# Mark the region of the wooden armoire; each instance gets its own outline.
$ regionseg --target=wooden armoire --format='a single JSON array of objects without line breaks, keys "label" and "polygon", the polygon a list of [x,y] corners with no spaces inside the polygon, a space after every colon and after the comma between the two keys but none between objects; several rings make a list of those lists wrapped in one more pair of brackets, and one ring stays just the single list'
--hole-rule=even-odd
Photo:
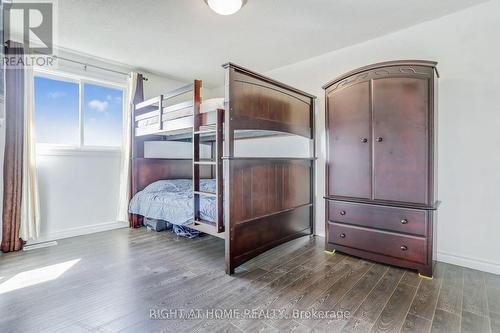
[{"label": "wooden armoire", "polygon": [[326,250],[334,250],[388,264],[415,269],[423,276],[432,276],[433,251],[433,239],[436,209],[438,205],[436,187],[437,71],[436,62],[424,61],[393,61],[367,66],[350,72],[325,85],[326,105],[327,158],[326,169]]}]

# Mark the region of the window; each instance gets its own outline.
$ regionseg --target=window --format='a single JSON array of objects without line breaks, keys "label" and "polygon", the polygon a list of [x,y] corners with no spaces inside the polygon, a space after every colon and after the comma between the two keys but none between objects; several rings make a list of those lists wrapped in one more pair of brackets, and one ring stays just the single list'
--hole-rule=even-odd
[{"label": "window", "polygon": [[42,77],[35,77],[35,86],[34,90],[35,102],[35,122],[37,143],[55,144],[64,145],[78,145],[80,133],[79,128],[79,87],[78,83],[50,79]]},{"label": "window", "polygon": [[84,144],[92,146],[120,146],[122,138],[123,114],[123,91],[117,89],[109,88],[91,84],[84,84]]},{"label": "window", "polygon": [[34,80],[34,96],[36,139],[37,143],[62,146],[83,147],[120,147],[122,142],[123,112],[124,105],[123,100],[124,89],[118,86],[110,85],[87,81],[76,78],[67,79],[62,77],[37,75]]}]

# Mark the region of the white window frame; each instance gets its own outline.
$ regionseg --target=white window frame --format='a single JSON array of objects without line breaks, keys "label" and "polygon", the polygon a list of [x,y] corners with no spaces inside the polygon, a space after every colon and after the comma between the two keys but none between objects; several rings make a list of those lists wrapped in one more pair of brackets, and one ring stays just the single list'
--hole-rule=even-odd
[{"label": "white window frame", "polygon": [[[125,121],[127,87],[127,83],[120,83],[92,78],[70,73],[41,69],[34,69],[33,81],[38,77],[78,84],[79,88],[79,142],[77,145],[44,143],[37,143],[37,155],[72,155],[76,153],[81,154],[99,155],[106,154],[118,154],[122,152],[124,138],[122,129],[122,142],[121,146],[111,147],[113,146],[93,146],[84,144],[84,122],[85,118],[84,109],[84,84],[91,84],[107,88],[118,89],[122,90],[122,125]],[[36,115],[36,106],[33,100],[34,110]]]}]

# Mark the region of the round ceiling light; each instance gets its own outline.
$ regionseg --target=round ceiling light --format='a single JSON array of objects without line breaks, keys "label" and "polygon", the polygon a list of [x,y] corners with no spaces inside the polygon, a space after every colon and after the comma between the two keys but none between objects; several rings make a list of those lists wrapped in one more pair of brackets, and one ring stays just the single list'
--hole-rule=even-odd
[{"label": "round ceiling light", "polygon": [[205,0],[209,7],[218,14],[223,15],[230,15],[234,14],[240,10],[245,4],[247,0]]}]

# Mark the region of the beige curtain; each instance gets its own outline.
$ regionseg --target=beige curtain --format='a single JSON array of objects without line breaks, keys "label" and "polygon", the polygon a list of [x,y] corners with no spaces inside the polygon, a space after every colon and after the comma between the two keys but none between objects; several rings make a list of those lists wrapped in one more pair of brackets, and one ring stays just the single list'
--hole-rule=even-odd
[{"label": "beige curtain", "polygon": [[26,241],[38,239],[40,228],[40,215],[36,160],[36,146],[34,128],[34,119],[33,68],[28,66],[25,69],[25,78],[24,137],[23,149],[22,182],[21,216],[20,221],[20,238]]},{"label": "beige curtain", "polygon": [[130,165],[131,143],[131,127],[132,115],[137,84],[139,78],[139,74],[131,71],[128,81],[128,87],[126,93],[126,106],[123,125],[123,140],[121,157],[120,178],[120,185],[118,206],[117,219],[119,221],[128,222],[128,207],[130,196]]}]

